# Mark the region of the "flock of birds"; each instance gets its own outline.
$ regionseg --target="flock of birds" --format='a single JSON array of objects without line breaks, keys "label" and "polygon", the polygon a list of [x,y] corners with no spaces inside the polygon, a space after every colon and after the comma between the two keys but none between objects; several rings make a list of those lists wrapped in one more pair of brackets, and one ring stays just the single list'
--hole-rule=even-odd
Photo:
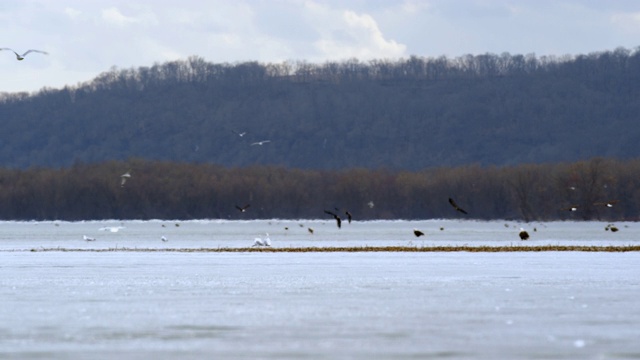
[{"label": "flock of birds", "polygon": [[[45,51],[34,49],[30,49],[21,54],[10,48],[0,48],[0,51],[12,51],[18,61],[24,60],[27,55],[31,53],[36,53],[48,55]],[[265,238],[255,238],[253,246],[271,246],[269,235],[267,233]],[[337,227],[341,229],[342,223],[342,218],[336,213],[341,211],[336,208],[336,212],[327,210],[323,210],[326,214],[330,215],[335,219]],[[466,215],[469,213],[462,208],[450,197],[448,200],[451,206],[458,212]],[[130,170],[120,176],[121,179],[120,186],[124,187],[128,179],[132,178]],[[606,202],[599,202],[593,204],[599,206],[613,207],[619,200],[613,200]],[[520,228],[519,236],[521,240],[527,240],[531,237],[526,230]],[[250,143],[251,146],[261,146],[272,141],[268,139]],[[561,210],[576,212],[580,208],[576,205],[572,205]],[[604,230],[615,232],[619,230],[613,224],[609,224]],[[235,206],[240,212],[244,212],[250,207],[249,203],[243,206]],[[414,228],[413,232],[416,237],[425,236],[424,232]],[[347,209],[343,212],[347,217],[348,222],[351,223],[352,219],[352,215]],[[240,137],[244,137],[248,132],[240,132],[233,130],[231,131]],[[85,235],[83,240],[90,241],[94,241],[97,239]],[[367,205],[371,208],[375,207],[372,200]],[[169,240],[163,235],[160,239],[164,242]],[[308,228],[309,233],[313,234],[313,228]],[[117,231],[120,229],[112,230],[111,231]]]},{"label": "flock of birds", "polygon": [[[338,228],[342,228],[342,219],[339,213],[343,212],[348,222],[351,223],[353,216],[349,210],[342,210],[334,207],[335,211],[329,210],[324,210],[325,214],[332,216],[335,221]],[[268,232],[265,238],[255,237],[253,247],[266,247],[271,246],[271,243]],[[448,201],[455,211],[468,216],[468,212],[463,208],[459,206],[453,198],[449,197]],[[612,200],[610,201],[593,203],[596,206],[604,206],[610,208],[620,201]],[[132,177],[130,170],[120,176],[121,180],[121,187],[124,187],[128,179]],[[519,237],[522,240],[530,240],[530,235],[524,228],[520,228]],[[239,212],[244,213],[249,209],[250,204],[246,204],[242,206],[236,204],[235,207]],[[616,232],[619,229],[612,224],[608,224],[605,228],[606,231]],[[564,211],[576,211],[580,208],[576,205],[560,209]],[[413,229],[413,233],[416,237],[425,236],[424,232],[418,229]],[[261,145],[269,142],[269,139],[251,144],[252,145]],[[84,240],[89,241],[95,241],[95,238],[84,236]],[[371,208],[376,205],[371,201],[366,204]],[[239,133],[234,131],[238,136],[243,137],[247,132]],[[169,241],[164,235],[160,238],[164,242]],[[309,227],[308,232],[313,235],[314,229]],[[118,231],[119,227],[114,230],[112,228],[111,231]]]}]

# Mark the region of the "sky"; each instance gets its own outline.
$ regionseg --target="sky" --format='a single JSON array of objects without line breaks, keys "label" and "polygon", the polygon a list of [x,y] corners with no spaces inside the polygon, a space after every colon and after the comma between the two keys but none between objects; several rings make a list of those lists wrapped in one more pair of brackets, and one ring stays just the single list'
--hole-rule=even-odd
[{"label": "sky", "polygon": [[21,54],[30,48],[46,51],[48,55],[32,53],[20,62],[10,50],[0,51],[0,92],[33,92],[45,88],[61,88],[90,81],[101,73],[114,68],[125,69],[147,66],[197,56],[214,63],[234,63],[248,61],[271,63],[302,60],[317,63],[355,58],[359,60],[446,56],[452,58],[468,54],[502,53],[564,56],[612,50],[618,47],[634,49],[640,46],[640,1],[629,0],[381,0],[82,0],[1,0],[0,5],[0,48],[10,48]]}]

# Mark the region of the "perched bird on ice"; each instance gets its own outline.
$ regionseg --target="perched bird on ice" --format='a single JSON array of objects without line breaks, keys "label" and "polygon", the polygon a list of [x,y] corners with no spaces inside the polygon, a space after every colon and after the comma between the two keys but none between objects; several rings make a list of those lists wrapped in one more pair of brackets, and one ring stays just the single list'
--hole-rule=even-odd
[{"label": "perched bird on ice", "polygon": [[86,236],[85,234],[83,237],[83,239],[86,241],[94,241],[97,239],[95,238]]},{"label": "perched bird on ice", "polygon": [[259,237],[257,237],[254,239],[254,243],[252,246],[252,247],[256,247],[256,246],[260,247],[264,246],[269,247],[271,246],[270,238],[268,233],[264,233],[266,234],[266,237],[263,239]]},{"label": "perched bird on ice", "polygon": [[527,240],[529,239],[529,235],[527,231],[526,231],[521,227],[520,229],[519,236],[521,240]]},{"label": "perched bird on ice", "polygon": [[414,227],[413,232],[416,237],[424,236],[425,234],[421,231],[417,229],[416,230]]},{"label": "perched bird on ice", "polygon": [[166,236],[161,236],[161,240],[164,242],[167,242],[168,240]]},{"label": "perched bird on ice", "polygon": [[15,54],[16,58],[16,59],[20,61],[24,59],[26,55],[33,52],[34,53],[39,53],[43,54],[48,55],[48,53],[44,51],[32,49],[28,50],[21,55],[19,54],[15,51],[9,48],[0,48],[0,51],[4,50],[8,50],[13,52]]}]

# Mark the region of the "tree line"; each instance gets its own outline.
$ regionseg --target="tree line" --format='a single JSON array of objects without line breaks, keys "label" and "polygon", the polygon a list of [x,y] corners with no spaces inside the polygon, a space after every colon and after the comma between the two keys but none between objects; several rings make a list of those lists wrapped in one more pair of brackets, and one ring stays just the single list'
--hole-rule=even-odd
[{"label": "tree line", "polygon": [[[419,171],[426,168],[472,164],[504,166],[525,163],[573,162],[598,157],[632,159],[639,155],[640,129],[636,124],[640,106],[640,50],[620,48],[610,51],[574,56],[552,56],[488,54],[430,58],[413,56],[405,59],[360,61],[356,59],[316,64],[300,61],[265,64],[254,62],[212,64],[198,57],[131,69],[110,69],[89,82],[58,89],[45,88],[35,93],[0,94],[0,166],[9,168],[68,167],[77,162],[91,163],[138,158],[160,161],[218,164],[225,167],[278,166],[303,169],[338,170],[357,168]],[[271,140],[266,146],[250,146],[254,141]]]},{"label": "tree line", "polygon": [[[526,221],[565,220],[637,220],[640,201],[640,160],[593,159],[570,163],[540,164],[524,164],[504,167],[471,165],[431,168],[416,171],[356,168],[347,170],[294,169],[276,166],[225,167],[219,165],[169,162],[134,159],[96,163],[79,163],[63,168],[0,169],[0,218],[6,220],[88,220],[111,219],[218,219],[322,218],[327,216],[323,210],[351,212],[356,220],[453,218],[490,219],[516,219]],[[450,196],[469,213],[468,216],[454,210],[448,202]],[[132,176],[122,185],[120,176],[127,172]],[[250,205],[244,213],[235,208]]]}]

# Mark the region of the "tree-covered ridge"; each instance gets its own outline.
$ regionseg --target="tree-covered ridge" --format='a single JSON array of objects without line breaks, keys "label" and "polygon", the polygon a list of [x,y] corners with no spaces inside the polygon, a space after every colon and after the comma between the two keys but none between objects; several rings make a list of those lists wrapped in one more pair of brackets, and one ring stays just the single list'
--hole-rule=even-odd
[{"label": "tree-covered ridge", "polygon": [[[502,165],[582,160],[598,156],[626,159],[638,156],[640,132],[636,119],[640,111],[640,51],[622,49],[573,57],[537,57],[533,55],[488,54],[455,58],[411,58],[394,61],[378,60],[363,62],[353,60],[313,64],[307,62],[211,64],[198,57],[135,69],[113,69],[87,83],[59,90],[46,89],[34,94],[4,94],[0,102],[0,166],[23,168],[31,166],[69,166],[77,161],[88,163],[127,159],[133,157],[180,162],[214,163],[226,166],[275,165],[305,169],[385,168],[410,170],[475,163]],[[250,146],[253,142],[268,139],[272,141],[262,146]],[[241,137],[232,131],[248,133]]]},{"label": "tree-covered ridge", "polygon": [[[597,158],[587,161],[556,164],[527,164],[503,167],[470,165],[451,168],[436,168],[418,171],[373,170],[360,168],[340,171],[291,169],[277,166],[224,167],[216,165],[149,161],[137,159],[90,164],[79,163],[67,168],[0,169],[0,219],[11,220],[168,219],[209,219],[330,218],[323,210],[335,211],[343,215],[348,210],[356,220],[375,219],[414,219],[447,218],[545,220],[569,219],[638,220],[640,197],[640,160],[624,161]],[[456,211],[447,201],[450,196],[467,211],[468,216]],[[122,187],[120,176],[127,171],[132,175]],[[238,211],[236,206],[251,205],[245,212]]]}]

